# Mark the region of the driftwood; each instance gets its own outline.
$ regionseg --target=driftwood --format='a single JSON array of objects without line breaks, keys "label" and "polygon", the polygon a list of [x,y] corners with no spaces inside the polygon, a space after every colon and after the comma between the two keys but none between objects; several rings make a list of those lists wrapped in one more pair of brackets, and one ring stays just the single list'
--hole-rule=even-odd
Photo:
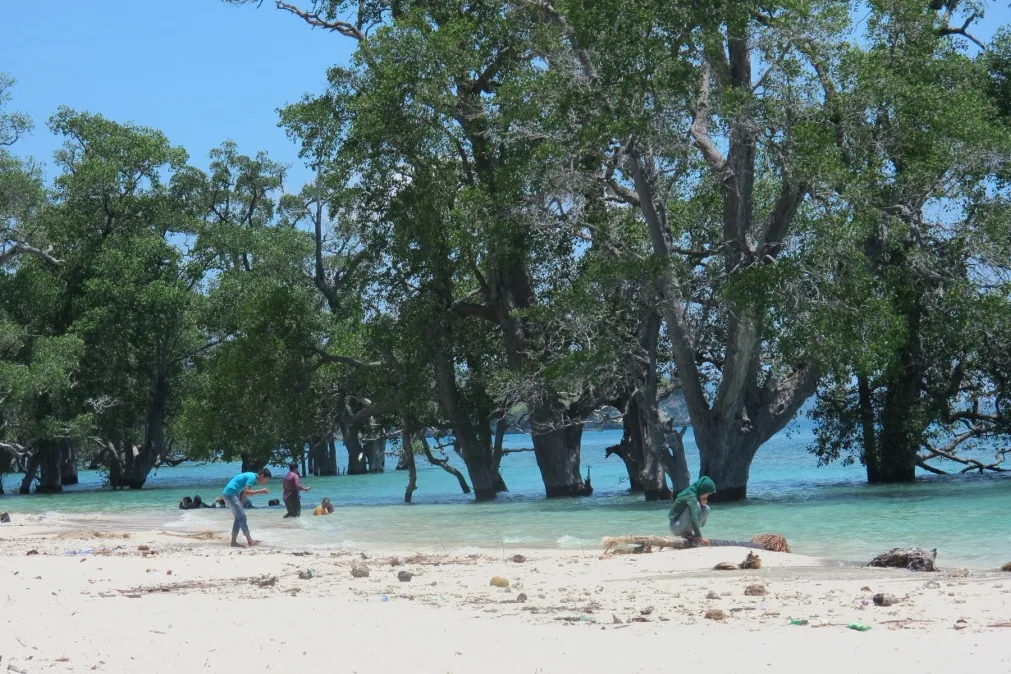
[{"label": "driftwood", "polygon": [[[697,541],[680,537],[640,535],[623,535],[625,536],[603,537],[601,543],[605,554],[615,551],[617,548],[625,546],[641,548],[641,552],[651,552],[653,548],[662,549],[666,548],[675,549],[687,549],[704,546]],[[790,548],[785,538],[777,534],[761,534],[754,537],[749,541],[736,541],[716,539],[709,539],[709,545],[715,547],[740,547],[764,550],[789,552]]]},{"label": "driftwood", "polygon": [[895,548],[885,553],[881,554],[869,562],[867,566],[887,568],[905,568],[912,571],[932,572],[937,570],[935,564],[937,549],[928,550],[920,548]]}]

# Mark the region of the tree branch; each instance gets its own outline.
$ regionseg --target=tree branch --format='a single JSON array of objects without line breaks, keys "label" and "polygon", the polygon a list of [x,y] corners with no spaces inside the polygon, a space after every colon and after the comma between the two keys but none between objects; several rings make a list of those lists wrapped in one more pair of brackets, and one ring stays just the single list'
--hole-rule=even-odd
[{"label": "tree branch", "polygon": [[464,476],[457,469],[450,465],[448,459],[438,459],[433,454],[424,431],[420,432],[420,438],[426,459],[432,464],[440,467],[457,478],[461,489],[464,494],[471,494],[471,489]]},{"label": "tree branch", "polygon": [[25,254],[34,255],[45,262],[54,266],[59,266],[63,262],[52,255],[52,247],[43,250],[22,242],[18,242],[8,248],[0,254],[0,265],[4,264],[14,257]]},{"label": "tree branch", "polygon": [[794,183],[785,178],[781,192],[774,206],[767,219],[761,239],[761,260],[767,256],[773,259],[780,253],[783,247],[783,239],[797,211],[808,191],[807,185],[802,183]]},{"label": "tree branch", "polygon": [[690,130],[690,135],[702,153],[706,161],[714,172],[721,173],[726,169],[726,160],[717,148],[708,134],[708,123],[711,71],[708,61],[703,59],[701,67],[699,93],[693,112],[694,117]]},{"label": "tree branch", "polygon": [[938,36],[942,37],[954,35],[960,35],[970,40],[982,49],[986,49],[986,45],[980,40],[969,33],[968,29],[971,25],[978,17],[978,13],[972,12],[961,27],[956,27],[949,25],[938,29],[936,32]]},{"label": "tree branch", "polygon": [[452,306],[453,311],[460,315],[480,318],[491,323],[498,323],[498,319],[493,308],[488,306],[462,301],[457,301]]},{"label": "tree branch", "polygon": [[364,42],[366,37],[357,26],[348,22],[337,20],[326,20],[319,11],[307,11],[281,0],[275,0],[276,7],[299,17],[311,26],[335,32],[354,39],[360,42]]},{"label": "tree branch", "polygon": [[364,362],[354,358],[350,357],[331,354],[315,346],[311,349],[316,355],[320,357],[322,363],[342,364],[360,368],[373,368],[382,367],[383,363],[379,361],[368,362]]}]

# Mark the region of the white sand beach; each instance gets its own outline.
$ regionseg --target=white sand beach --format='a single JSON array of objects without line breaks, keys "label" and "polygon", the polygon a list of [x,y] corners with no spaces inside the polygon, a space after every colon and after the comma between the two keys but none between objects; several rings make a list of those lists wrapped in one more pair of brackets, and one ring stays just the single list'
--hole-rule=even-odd
[{"label": "white sand beach", "polygon": [[[846,567],[795,554],[761,552],[761,570],[713,572],[716,562],[743,560],[747,549],[713,548],[600,558],[600,551],[515,550],[415,555],[413,550],[367,550],[230,549],[224,532],[199,536],[161,532],[146,534],[59,528],[37,520],[0,526],[0,570],[3,624],[0,634],[0,669],[18,674],[48,671],[97,672],[281,671],[376,672],[663,672],[700,669],[733,672],[822,673],[1000,671],[1011,669],[1007,638],[1011,631],[1011,574],[951,569],[928,573]],[[870,598],[879,591],[893,594],[899,600],[890,607],[875,607]],[[352,578],[351,568],[358,563],[369,566],[368,578]],[[508,589],[489,585],[493,576],[508,578]],[[764,597],[744,594],[750,585],[764,586]],[[706,619],[710,610],[724,611],[725,620]],[[854,622],[871,627],[862,633],[846,627]],[[413,575],[408,583],[397,579],[403,570]]]}]

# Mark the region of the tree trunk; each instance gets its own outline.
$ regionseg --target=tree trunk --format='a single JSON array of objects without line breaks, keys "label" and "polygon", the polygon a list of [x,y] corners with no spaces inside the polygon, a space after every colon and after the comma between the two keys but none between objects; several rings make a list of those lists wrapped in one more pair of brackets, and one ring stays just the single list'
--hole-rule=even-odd
[{"label": "tree trunk", "polygon": [[28,458],[25,473],[22,479],[18,494],[27,495],[31,493],[31,486],[36,477],[41,461],[39,451],[34,451]]},{"label": "tree trunk", "polygon": [[313,469],[311,474],[318,476],[333,476],[337,475],[337,468],[336,455],[331,450],[331,444],[326,438],[320,437],[310,444],[310,449],[309,453],[312,459],[312,463]]},{"label": "tree trunk", "polygon": [[69,441],[65,441],[63,444],[61,460],[61,480],[63,485],[75,485],[79,483],[78,470],[78,465],[76,451]]},{"label": "tree trunk", "polygon": [[399,456],[397,464],[395,470],[398,471],[408,470],[410,467],[409,463],[409,459],[402,450]]},{"label": "tree trunk", "polygon": [[360,475],[368,473],[366,453],[361,441],[360,428],[346,423],[345,421],[339,421],[344,443],[348,452],[348,465],[346,475]]},{"label": "tree trunk", "polygon": [[47,441],[41,444],[40,455],[40,481],[35,493],[50,494],[63,493],[61,464],[62,452],[61,442],[53,441]]},{"label": "tree trunk", "polygon": [[0,496],[4,495],[3,476],[12,472],[13,472],[14,464],[13,457],[6,452],[0,451]]},{"label": "tree trunk", "polygon": [[919,440],[920,434],[912,427],[915,423],[914,409],[919,389],[919,380],[911,381],[905,378],[888,386],[884,407],[881,417],[882,423],[875,455],[866,458],[868,482],[881,484],[913,482],[915,478],[915,471],[920,444]]},{"label": "tree trunk", "polygon": [[413,439],[411,430],[409,417],[405,414],[402,419],[401,432],[401,458],[398,464],[403,463],[408,471],[408,483],[406,488],[404,497],[405,503],[411,503],[414,491],[417,489],[417,477],[415,457],[413,449]]},{"label": "tree trunk", "polygon": [[508,429],[508,421],[505,415],[496,420],[496,426],[491,468],[493,476],[494,485],[496,492],[507,492],[508,488],[501,475],[500,469],[502,460],[504,453],[503,447],[505,434]]},{"label": "tree trunk", "polygon": [[709,497],[710,502],[727,502],[741,500],[747,498],[747,485],[751,464],[757,449],[753,433],[743,434],[738,433],[731,427],[726,425],[700,434],[696,428],[696,440],[700,453],[700,476],[709,476],[714,482],[718,491]]},{"label": "tree trunk", "polygon": [[592,487],[584,483],[580,471],[580,446],[583,428],[579,420],[573,420],[564,415],[560,417],[547,413],[542,409],[534,409],[532,416],[534,433],[532,439],[535,455],[545,488],[545,493],[548,498],[586,496],[592,493]]},{"label": "tree trunk", "polygon": [[143,444],[127,459],[127,468],[119,477],[117,482],[112,482],[114,487],[126,487],[130,489],[139,489],[143,487],[150,472],[159,460],[165,457],[166,451],[165,426],[165,417],[169,394],[169,384],[167,376],[158,376],[147,415],[145,437]]},{"label": "tree trunk", "polygon": [[[628,433],[630,449],[636,474],[635,483],[643,494],[646,501],[669,500],[671,496],[665,468],[660,458],[650,445],[654,440],[648,427],[649,419],[636,400],[632,400],[628,406],[624,421]],[[665,445],[660,451],[667,453]],[[657,441],[663,443],[663,435]]]},{"label": "tree trunk", "polygon": [[907,316],[907,336],[902,355],[901,371],[890,379],[886,390],[884,404],[880,414],[880,433],[873,447],[873,453],[864,452],[869,483],[903,483],[915,481],[915,472],[923,431],[917,423],[917,407],[919,403],[925,367],[922,361],[919,336],[920,312],[919,307],[914,307]]},{"label": "tree trunk", "polygon": [[618,456],[625,466],[629,484],[629,491],[633,493],[642,493],[642,483],[640,477],[641,466],[635,451],[632,446],[630,431],[630,421],[627,415],[623,420],[624,430],[622,440],[616,445],[605,448],[605,460],[612,455]]},{"label": "tree trunk", "polygon": [[[479,434],[484,432],[486,436],[490,434],[490,427],[481,429],[469,415],[461,409],[459,391],[452,359],[447,348],[439,348],[434,352],[436,383],[439,403],[453,430],[455,449],[466,465],[476,499],[480,501],[493,500],[504,485],[496,467],[490,444],[481,442]],[[456,475],[464,493],[469,493],[470,489],[462,475],[445,460],[436,459],[431,453],[427,439],[423,432],[421,437],[427,460]],[[443,346],[448,343],[448,322],[443,316],[437,327],[439,331],[437,335]]]},{"label": "tree trunk", "polygon": [[877,434],[872,393],[867,375],[857,375],[858,401],[862,434],[862,457],[866,470],[868,483],[874,484],[880,482],[879,473],[879,459],[877,447]]},{"label": "tree trunk", "polygon": [[386,440],[385,435],[377,438],[366,440],[364,444],[364,452],[367,465],[367,472],[372,474],[385,472],[385,456]]},{"label": "tree trunk", "polygon": [[649,450],[643,450],[643,465],[640,475],[640,483],[646,502],[671,500],[671,491],[668,485],[666,471],[657,456]]}]

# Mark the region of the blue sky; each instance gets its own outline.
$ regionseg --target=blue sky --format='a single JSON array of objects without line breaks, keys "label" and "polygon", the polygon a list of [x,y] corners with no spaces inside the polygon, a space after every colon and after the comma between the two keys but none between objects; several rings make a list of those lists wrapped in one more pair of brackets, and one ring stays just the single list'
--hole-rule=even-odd
[{"label": "blue sky", "polygon": [[[298,99],[303,93],[322,91],[327,67],[347,60],[354,46],[350,40],[337,35],[312,30],[293,16],[277,11],[269,0],[261,7],[228,5],[218,0],[67,0],[0,0],[0,69],[17,79],[12,107],[29,113],[37,124],[34,134],[20,143],[16,151],[47,163],[60,142],[47,131],[45,121],[60,105],[100,113],[113,120],[141,124],[163,130],[173,143],[188,149],[193,165],[206,166],[208,151],[228,138],[237,142],[242,153],[267,150],[274,159],[291,164],[286,188],[295,192],[312,176],[297,157],[297,149],[277,126],[277,108]],[[990,3],[986,18],[976,30],[985,39],[1011,19],[1007,0]]]},{"label": "blue sky", "polygon": [[297,156],[297,148],[277,126],[277,108],[300,98],[303,93],[323,91],[327,67],[347,61],[354,44],[338,35],[313,30],[293,16],[277,11],[269,0],[261,7],[228,5],[218,0],[55,0],[43,4],[33,0],[0,0],[0,69],[17,79],[11,108],[27,112],[37,124],[34,133],[16,146],[15,151],[48,163],[60,142],[46,129],[45,121],[61,105],[102,114],[110,119],[146,125],[163,131],[173,143],[186,148],[194,165],[206,167],[208,151],[227,139],[235,140],[244,154],[265,150],[275,159],[291,164],[287,188],[295,191],[311,176]]}]

